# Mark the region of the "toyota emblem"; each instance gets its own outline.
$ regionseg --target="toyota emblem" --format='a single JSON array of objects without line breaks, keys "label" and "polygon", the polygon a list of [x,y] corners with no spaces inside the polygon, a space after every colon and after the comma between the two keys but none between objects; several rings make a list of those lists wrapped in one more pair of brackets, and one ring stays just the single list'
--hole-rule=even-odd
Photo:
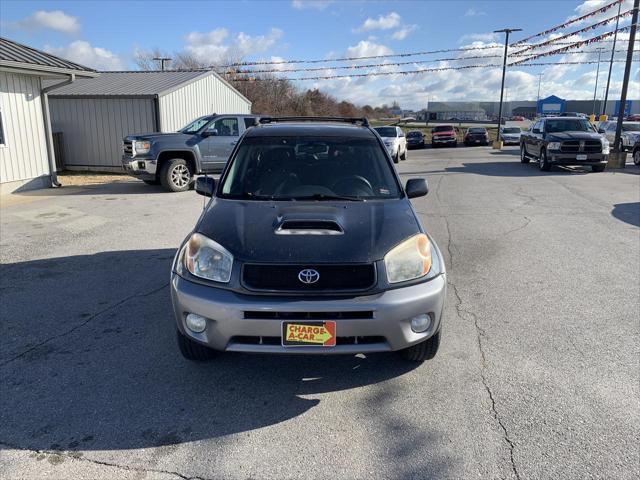
[{"label": "toyota emblem", "polygon": [[299,272],[298,278],[302,283],[307,284],[313,284],[319,281],[320,276],[319,272],[313,269],[304,269]]}]

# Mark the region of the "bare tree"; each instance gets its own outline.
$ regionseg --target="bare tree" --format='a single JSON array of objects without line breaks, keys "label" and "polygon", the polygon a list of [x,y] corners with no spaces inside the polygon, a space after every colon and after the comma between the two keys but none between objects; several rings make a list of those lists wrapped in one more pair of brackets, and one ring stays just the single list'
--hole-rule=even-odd
[{"label": "bare tree", "polygon": [[[171,54],[156,47],[151,50],[137,50],[134,54],[134,61],[140,70],[145,70],[147,71],[160,69],[160,65],[158,61],[154,60],[154,58],[171,58]],[[168,69],[174,68],[170,60],[164,67]]]}]

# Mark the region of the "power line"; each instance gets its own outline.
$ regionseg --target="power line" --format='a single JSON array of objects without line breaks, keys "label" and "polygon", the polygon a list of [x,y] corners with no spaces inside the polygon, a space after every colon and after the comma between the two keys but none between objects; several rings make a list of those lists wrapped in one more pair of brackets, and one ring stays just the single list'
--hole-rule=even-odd
[{"label": "power line", "polygon": [[544,36],[566,27],[570,25],[581,21],[585,19],[607,11],[620,3],[621,3],[625,0],[617,0],[613,2],[595,10],[574,19],[568,21],[562,24],[557,25],[549,29],[539,33],[532,35],[510,45],[512,47],[522,44],[530,40]]}]

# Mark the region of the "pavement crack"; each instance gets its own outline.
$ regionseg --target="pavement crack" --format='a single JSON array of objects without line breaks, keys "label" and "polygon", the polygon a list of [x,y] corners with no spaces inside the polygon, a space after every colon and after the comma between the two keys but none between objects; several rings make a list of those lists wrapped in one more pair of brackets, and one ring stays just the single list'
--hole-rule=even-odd
[{"label": "pavement crack", "polygon": [[523,225],[507,231],[502,234],[501,237],[503,237],[521,230],[525,228],[530,224],[532,220],[530,217],[524,216],[525,222]]},{"label": "pavement crack", "polygon": [[[451,272],[447,275],[448,283],[452,288],[456,301],[455,308],[458,318],[464,322],[468,320],[465,315],[472,319],[476,332],[476,339],[480,355],[481,364],[480,367],[480,378],[491,403],[491,411],[493,417],[502,431],[502,436],[509,449],[510,466],[514,475],[517,480],[521,478],[516,465],[514,456],[515,444],[511,438],[507,429],[498,411],[493,392],[489,384],[487,376],[487,361],[483,342],[483,338],[487,338],[486,332],[479,323],[478,316],[474,313],[464,308],[462,299],[457,286],[452,280]],[[453,270],[454,262],[453,243],[448,221],[445,217],[445,222],[448,234],[448,240],[447,247],[450,257],[451,271]],[[524,226],[519,227],[520,229],[525,227],[530,223],[530,219]]]},{"label": "pavement crack", "polygon": [[62,451],[42,450],[22,447],[5,441],[0,441],[0,444],[13,449],[18,450],[32,452],[39,455],[63,457],[100,466],[110,467],[133,472],[137,472],[145,474],[152,473],[171,475],[184,480],[208,480],[203,477],[197,476],[188,476],[178,472],[174,471],[159,469],[153,469],[137,467],[110,462],[92,459],[85,456],[78,455],[73,452]]},{"label": "pavement crack", "polygon": [[169,283],[166,283],[147,292],[139,292],[126,297],[123,299],[111,305],[88,317],[82,322],[79,323],[63,332],[48,338],[5,361],[0,363],[0,367],[3,367],[39,348],[50,342],[68,335],[83,327],[98,317],[118,307],[136,297],[145,297],[153,294],[167,287]]}]

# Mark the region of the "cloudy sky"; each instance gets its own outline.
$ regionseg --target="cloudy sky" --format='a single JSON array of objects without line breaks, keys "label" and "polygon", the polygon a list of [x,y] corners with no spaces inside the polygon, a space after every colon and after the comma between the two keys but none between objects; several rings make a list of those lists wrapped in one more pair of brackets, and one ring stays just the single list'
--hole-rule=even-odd
[{"label": "cloudy sky", "polygon": [[[395,54],[431,50],[499,45],[504,39],[490,32],[505,27],[522,28],[523,32],[515,34],[515,40],[534,34],[609,3],[614,0],[438,1],[367,2],[363,1],[302,0],[215,2],[164,1],[160,2],[60,1],[38,2],[3,0],[0,28],[3,36],[101,70],[136,69],[133,59],[136,51],[157,48],[169,52],[187,52],[202,61],[214,63],[232,56],[248,60],[317,59]],[[395,72],[428,68],[500,63],[499,50],[478,50],[389,59],[305,65],[312,67],[327,67],[315,75],[341,75],[371,71],[393,73],[386,76],[298,82],[302,87],[318,87],[340,98],[363,104],[378,105],[397,101],[405,108],[422,108],[431,100],[498,100],[501,72],[499,68],[449,70],[402,76]],[[565,62],[597,59],[597,52],[541,58],[537,61],[554,62],[558,65],[509,68],[507,76],[507,100],[529,100],[537,97],[539,73],[542,73],[541,96],[553,94],[570,99],[593,99],[596,74],[596,65],[570,65]],[[600,16],[574,25],[553,35],[566,34],[617,13],[617,7]],[[632,71],[631,97],[640,98],[640,70],[637,61]],[[615,97],[621,86],[623,64],[614,64],[611,90]],[[410,61],[416,63],[347,70],[331,67]],[[614,29],[613,24],[566,39],[573,40],[585,39]],[[598,97],[606,85],[607,63],[600,70]],[[610,42],[582,48],[592,51],[599,46],[611,48]],[[621,34],[619,48],[625,48],[628,34]],[[624,0],[623,13],[631,8],[632,0]],[[289,77],[309,76],[313,73],[287,73]],[[487,58],[463,59],[478,54]],[[620,26],[630,24],[628,16]],[[609,59],[610,52],[601,56]]]}]

